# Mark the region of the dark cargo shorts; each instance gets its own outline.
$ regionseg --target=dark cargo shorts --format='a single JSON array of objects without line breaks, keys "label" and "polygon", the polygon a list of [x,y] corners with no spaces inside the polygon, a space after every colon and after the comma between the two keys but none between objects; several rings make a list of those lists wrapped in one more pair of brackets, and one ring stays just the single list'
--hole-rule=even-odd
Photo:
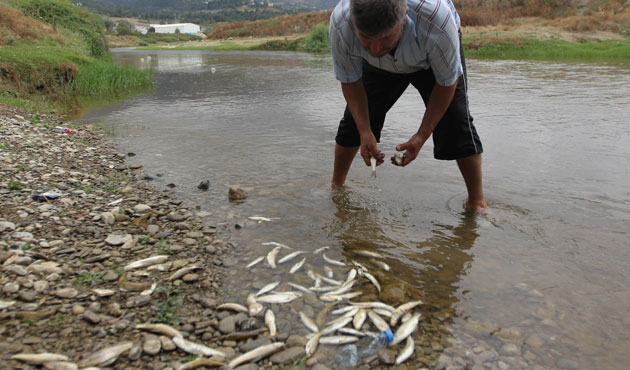
[{"label": "dark cargo shorts", "polygon": [[[462,49],[460,45],[460,52],[464,75],[459,78],[454,97],[449,107],[432,134],[434,146],[434,158],[444,160],[451,160],[465,157],[483,152],[482,145],[475,128],[468,107],[466,66]],[[431,69],[423,70],[408,74],[401,74],[388,72],[369,65],[364,60],[363,67],[363,82],[368,98],[368,105],[371,128],[376,140],[380,143],[380,137],[386,114],[403,93],[410,83],[419,91],[426,106],[435,83],[435,78]],[[355,147],[360,145],[360,137],[353,118],[347,105],[344,116],[339,125],[336,137],[336,143],[344,147]]]}]

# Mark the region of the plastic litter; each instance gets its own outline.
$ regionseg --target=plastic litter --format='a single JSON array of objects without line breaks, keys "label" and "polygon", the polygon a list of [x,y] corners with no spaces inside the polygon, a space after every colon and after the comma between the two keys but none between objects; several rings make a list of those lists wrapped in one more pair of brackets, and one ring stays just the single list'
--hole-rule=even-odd
[{"label": "plastic litter", "polygon": [[54,132],[67,134],[76,133],[77,131],[73,129],[66,127],[57,126],[54,128]]},{"label": "plastic litter", "polygon": [[361,342],[358,344],[363,344],[360,348],[358,352],[358,357],[363,358],[368,357],[377,354],[381,349],[386,347],[393,339],[393,334],[391,330],[387,330],[378,334],[365,337],[371,340],[366,344]]},{"label": "plastic litter", "polygon": [[46,201],[56,199],[65,195],[66,194],[58,192],[52,191],[47,191],[49,192],[39,193],[33,194],[32,198],[33,200],[42,201]]},{"label": "plastic litter", "polygon": [[339,347],[335,355],[335,362],[339,368],[353,368],[357,366],[359,362],[359,357],[357,353],[357,346],[353,344],[349,344],[344,346]]}]

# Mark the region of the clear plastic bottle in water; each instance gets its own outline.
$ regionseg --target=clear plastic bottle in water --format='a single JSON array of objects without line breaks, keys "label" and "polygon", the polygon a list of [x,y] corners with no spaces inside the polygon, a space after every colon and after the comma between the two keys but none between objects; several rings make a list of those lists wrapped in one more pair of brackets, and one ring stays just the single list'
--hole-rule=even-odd
[{"label": "clear plastic bottle in water", "polygon": [[359,348],[358,353],[359,358],[363,358],[377,354],[381,349],[386,347],[393,339],[393,335],[391,329],[377,334],[370,336],[370,340],[365,344]]},{"label": "clear plastic bottle in water", "polygon": [[336,365],[340,368],[353,368],[357,366],[359,362],[359,357],[357,351],[357,346],[353,344],[349,344],[344,346],[339,347],[335,355],[335,359]]}]

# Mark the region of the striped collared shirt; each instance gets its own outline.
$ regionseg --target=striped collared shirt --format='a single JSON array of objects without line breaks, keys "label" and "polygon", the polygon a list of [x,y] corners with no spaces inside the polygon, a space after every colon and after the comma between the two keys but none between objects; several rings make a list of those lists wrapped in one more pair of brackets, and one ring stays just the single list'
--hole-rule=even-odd
[{"label": "striped collared shirt", "polygon": [[332,53],[334,75],[341,82],[348,83],[357,81],[362,75],[362,60],[366,61],[371,65],[384,70],[395,73],[411,73],[419,70],[431,68],[438,84],[450,87],[463,72],[460,59],[458,32],[460,25],[460,20],[451,0],[407,0],[408,11],[400,40],[393,56],[389,53],[380,57],[371,56],[361,45],[358,38],[350,16],[350,0],[341,0],[332,12],[330,23],[330,37]]}]

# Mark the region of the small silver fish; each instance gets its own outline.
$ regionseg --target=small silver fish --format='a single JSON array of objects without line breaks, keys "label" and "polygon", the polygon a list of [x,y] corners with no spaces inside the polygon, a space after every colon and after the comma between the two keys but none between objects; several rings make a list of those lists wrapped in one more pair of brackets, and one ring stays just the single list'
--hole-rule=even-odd
[{"label": "small silver fish", "polygon": [[251,216],[247,218],[250,220],[257,221],[258,223],[267,222],[278,219],[280,218],[271,218],[259,216]]},{"label": "small silver fish", "polygon": [[155,333],[161,334],[171,339],[175,337],[183,337],[181,333],[177,330],[165,324],[139,324],[134,328],[149,331]]},{"label": "small silver fish", "polygon": [[280,281],[276,281],[269,284],[268,284],[259,290],[255,295],[255,296],[259,296],[268,292],[276,288],[280,283]]},{"label": "small silver fish", "polygon": [[272,310],[268,309],[265,313],[265,323],[269,329],[269,333],[271,337],[275,337],[277,333],[276,323],[275,316]]},{"label": "small silver fish", "polygon": [[349,304],[353,305],[360,308],[382,308],[393,312],[395,310],[394,307],[393,307],[382,302],[374,301],[376,302],[349,302]]},{"label": "small silver fish", "polygon": [[304,313],[301,311],[298,313],[300,314],[300,318],[304,325],[311,331],[315,333],[319,332],[319,329],[316,323]]},{"label": "small silver fish", "polygon": [[352,264],[356,266],[357,267],[359,271],[368,271],[367,267],[353,260],[352,259]]},{"label": "small silver fish", "polygon": [[419,305],[423,304],[424,303],[420,300],[416,300],[418,301],[412,301],[401,305],[394,310],[391,317],[390,322],[391,326],[396,326],[401,316],[406,312],[414,308]]},{"label": "small silver fish", "polygon": [[293,265],[289,271],[289,273],[293,274],[294,273],[300,269],[305,262],[306,260],[306,258],[303,258],[302,260],[298,262],[294,265]]},{"label": "small silver fish", "polygon": [[372,310],[378,314],[378,315],[383,316],[389,318],[392,316],[392,312],[388,310],[381,308],[374,308],[370,309]]},{"label": "small silver fish", "polygon": [[345,344],[357,342],[359,338],[355,336],[341,335],[338,335],[334,336],[324,336],[320,338],[320,344],[340,345]]},{"label": "small silver fish", "polygon": [[317,332],[313,337],[309,339],[305,347],[305,351],[307,356],[310,357],[314,354],[317,349],[319,342],[320,337],[323,335],[323,332]]},{"label": "small silver fish", "polygon": [[329,246],[325,246],[323,247],[322,247],[318,249],[313,252],[314,254],[318,254],[324,252],[330,248]]},{"label": "small silver fish", "polygon": [[339,332],[345,334],[361,337],[366,336],[366,333],[364,333],[358,330],[352,328],[348,328],[344,327],[337,330]]},{"label": "small silver fish", "polygon": [[375,252],[367,250],[356,250],[355,253],[366,257],[379,258],[384,258],[384,256],[382,254]]},{"label": "small silver fish", "polygon": [[266,257],[268,263],[272,268],[276,268],[276,266],[275,259],[281,247],[279,246],[277,246],[268,253]]},{"label": "small silver fish", "polygon": [[409,336],[416,330],[421,314],[416,314],[410,319],[404,323],[400,326],[399,326],[394,335],[394,340],[388,345],[393,346],[399,343],[405,339]]},{"label": "small silver fish", "polygon": [[[79,367],[89,367],[91,366],[104,367],[108,366],[116,361],[121,354],[129,350],[133,347],[134,343],[130,341],[115,345],[104,348],[90,355],[86,358],[80,361],[78,364]],[[175,340],[179,337],[174,337],[173,340]]]},{"label": "small silver fish", "polygon": [[289,282],[287,284],[294,288],[304,292],[306,293],[310,293],[311,291],[307,288],[298,284],[293,283]]},{"label": "small silver fish", "polygon": [[259,302],[266,303],[288,303],[300,297],[300,295],[294,294],[268,294],[270,295],[261,296],[257,298],[258,303]]},{"label": "small silver fish", "polygon": [[279,264],[286,262],[305,252],[303,251],[295,251],[280,259],[276,262]]},{"label": "small silver fish", "polygon": [[404,347],[396,358],[395,360],[395,364],[398,365],[402,363],[408,359],[412,354],[414,351],[414,342],[411,335],[407,337],[406,343]]},{"label": "small silver fish", "polygon": [[380,317],[377,313],[372,310],[368,310],[367,313],[368,316],[374,325],[379,331],[383,332],[387,330],[390,330],[390,328],[386,321]]},{"label": "small silver fish", "polygon": [[325,253],[322,253],[322,256],[324,260],[328,263],[339,266],[345,266],[345,264],[343,262],[331,259],[326,256]]},{"label": "small silver fish", "polygon": [[260,244],[266,246],[282,247],[281,248],[289,249],[293,249],[288,246],[287,245],[275,242],[264,242]]},{"label": "small silver fish", "polygon": [[331,312],[331,314],[338,315],[344,314],[355,309],[357,307],[350,305],[335,310]]},{"label": "small silver fish", "polygon": [[364,272],[363,275],[365,277],[376,287],[379,293],[381,292],[381,287],[379,283],[375,277],[369,273],[368,272]]},{"label": "small silver fish", "polygon": [[365,321],[367,317],[367,313],[365,309],[361,308],[360,308],[355,315],[353,319],[353,325],[354,329],[359,330],[360,330]]},{"label": "small silver fish", "polygon": [[246,269],[248,269],[254,266],[263,260],[264,260],[265,257],[264,256],[260,256],[251,262],[246,266]]},{"label": "small silver fish", "polygon": [[255,360],[264,358],[285,348],[285,344],[281,342],[276,342],[259,347],[235,358],[228,364],[228,369],[233,369],[241,364]]},{"label": "small silver fish", "polygon": [[376,169],[377,159],[375,157],[371,157],[370,159],[371,169],[373,174],[375,173]]},{"label": "small silver fish", "polygon": [[165,255],[157,255],[159,256],[154,256],[139,260],[136,261],[129,264],[124,267],[124,271],[128,271],[134,269],[143,267],[147,267],[153,265],[163,263],[167,261],[169,257]]},{"label": "small silver fish", "polygon": [[328,266],[323,266],[324,272],[328,278],[332,279],[334,277],[334,273],[332,269]]},{"label": "small silver fish", "polygon": [[382,269],[386,271],[390,271],[391,270],[390,266],[386,263],[382,261],[378,260],[371,261]]},{"label": "small silver fish", "polygon": [[356,291],[355,292],[351,292],[338,295],[332,295],[328,294],[320,296],[320,299],[324,301],[336,301],[355,298],[361,295],[362,293],[363,292]]},{"label": "small silver fish", "polygon": [[346,325],[352,321],[352,317],[345,317],[336,320],[327,327],[323,329],[320,333],[323,333],[323,335],[329,334],[334,332],[339,329],[346,326]]},{"label": "small silver fish", "polygon": [[174,337],[172,340],[175,345],[180,349],[187,353],[205,356],[209,357],[214,356],[219,356],[225,358],[226,354],[220,351],[206,346],[198,343],[191,342],[181,337]]},{"label": "small silver fish", "polygon": [[258,315],[264,309],[263,305],[256,301],[255,295],[253,293],[249,294],[246,301],[248,306],[248,310],[249,316],[253,317]]},{"label": "small silver fish", "polygon": [[357,270],[353,268],[348,273],[345,283],[348,283],[356,278],[357,274]]},{"label": "small silver fish", "polygon": [[248,312],[248,308],[236,303],[225,303],[218,306],[217,305],[217,310],[230,310],[238,312],[243,312],[247,313]]}]

